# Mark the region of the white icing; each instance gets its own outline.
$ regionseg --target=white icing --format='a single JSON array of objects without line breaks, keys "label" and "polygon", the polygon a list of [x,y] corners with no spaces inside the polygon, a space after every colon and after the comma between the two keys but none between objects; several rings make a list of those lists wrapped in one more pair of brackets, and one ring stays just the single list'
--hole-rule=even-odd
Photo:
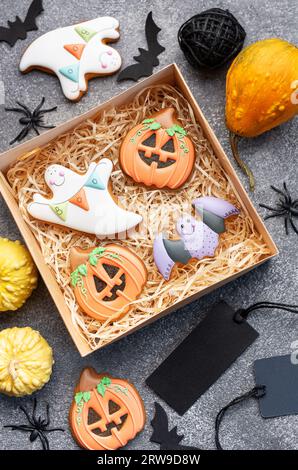
[{"label": "white icing", "polygon": [[[80,94],[87,90],[86,74],[110,74],[116,72],[121,67],[121,58],[118,52],[110,46],[106,45],[103,41],[108,39],[115,40],[119,38],[119,33],[117,30],[119,23],[115,18],[109,17],[101,17],[80,24],[57,29],[49,32],[36,39],[27,49],[22,57],[20,64],[20,70],[24,72],[31,68],[44,68],[53,71],[59,79],[64,95],[71,100],[75,100],[79,98]],[[63,67],[71,66],[79,62],[79,79],[77,83],[64,76],[59,70]],[[82,44],[85,46],[80,61],[63,47],[70,44]],[[77,26],[96,31],[96,34],[87,42],[76,32],[75,28]]]},{"label": "white icing", "polygon": [[[143,220],[141,216],[132,212],[126,211],[117,206],[108,189],[109,180],[113,165],[109,159],[103,158],[98,165],[92,162],[86,174],[80,175],[67,168],[60,165],[52,165],[48,167],[45,173],[45,179],[53,194],[52,198],[45,198],[39,194],[34,194],[33,201],[28,207],[28,212],[34,217],[40,220],[61,225],[87,233],[95,234],[99,237],[113,236],[118,233],[126,232],[140,223]],[[63,221],[52,209],[49,205],[63,204],[73,197],[79,192],[81,188],[84,188],[89,207],[88,211],[85,210],[72,203],[68,202],[67,209],[66,221]],[[96,172],[104,186],[104,189],[98,189],[84,186],[96,168]]]}]

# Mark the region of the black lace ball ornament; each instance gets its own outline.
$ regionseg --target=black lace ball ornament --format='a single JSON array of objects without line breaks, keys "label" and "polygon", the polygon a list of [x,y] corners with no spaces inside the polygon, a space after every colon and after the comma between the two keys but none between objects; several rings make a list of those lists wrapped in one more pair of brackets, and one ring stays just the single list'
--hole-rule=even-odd
[{"label": "black lace ball ornament", "polygon": [[224,10],[217,8],[212,8],[194,16],[185,22],[180,28],[178,34],[178,40],[181,48],[186,58],[191,65],[196,68],[215,69],[221,66],[237,55],[242,48],[246,34],[246,32],[237,20],[228,10]]}]

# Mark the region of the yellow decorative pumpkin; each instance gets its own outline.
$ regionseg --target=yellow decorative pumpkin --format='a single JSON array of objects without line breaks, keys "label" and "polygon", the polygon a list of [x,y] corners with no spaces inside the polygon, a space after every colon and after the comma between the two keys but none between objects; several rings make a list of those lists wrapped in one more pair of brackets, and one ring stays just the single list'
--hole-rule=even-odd
[{"label": "yellow decorative pumpkin", "polygon": [[0,312],[11,310],[15,310],[21,307],[25,302],[37,285],[37,271],[30,254],[26,247],[18,241],[12,241],[5,238],[0,238]]},{"label": "yellow decorative pumpkin", "polygon": [[276,38],[259,41],[245,48],[235,59],[231,65],[227,75],[226,88],[226,124],[231,133],[231,145],[235,159],[244,172],[249,175],[251,187],[254,187],[254,179],[252,173],[239,157],[237,146],[239,137],[255,137],[293,118],[298,113],[298,47],[286,41]]},{"label": "yellow decorative pumpkin", "polygon": [[52,371],[52,366],[54,362],[51,348],[45,339],[36,331],[28,327],[21,328],[15,327],[2,330],[0,333],[0,393],[18,397],[31,394],[40,389],[49,381]]}]

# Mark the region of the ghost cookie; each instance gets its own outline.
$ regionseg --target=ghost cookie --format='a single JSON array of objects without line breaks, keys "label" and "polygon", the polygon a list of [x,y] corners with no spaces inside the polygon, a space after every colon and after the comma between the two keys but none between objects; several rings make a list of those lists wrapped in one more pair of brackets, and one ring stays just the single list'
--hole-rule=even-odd
[{"label": "ghost cookie", "polygon": [[121,58],[118,52],[114,49],[106,44],[108,42],[115,42],[119,37],[119,22],[115,18],[109,17],[101,17],[79,24],[57,29],[49,32],[36,39],[27,49],[23,55],[20,64],[20,71],[25,73],[29,72],[33,69],[38,69],[56,74],[59,79],[64,94],[69,100],[76,101],[87,91],[89,79],[96,76],[109,75],[118,71],[121,65]]},{"label": "ghost cookie", "polygon": [[101,246],[85,250],[75,247],[71,248],[70,257],[71,272],[70,279],[77,301],[84,313],[97,320],[113,322],[125,315],[131,307],[131,303],[139,296],[147,279],[147,270],[142,260],[129,249],[120,245],[113,244],[109,244],[103,247]]},{"label": "ghost cookie", "polygon": [[30,215],[38,219],[49,223],[56,224],[86,233],[94,234],[101,238],[107,237],[112,238],[119,233],[124,233],[139,224],[142,220],[141,216],[123,209],[116,204],[108,189],[109,181],[113,165],[109,159],[104,158],[97,164],[92,161],[86,174],[79,174],[67,168],[57,164],[49,166],[45,173],[45,180],[52,193],[52,198],[46,198],[36,192],[33,196],[33,202],[29,204],[27,209]]},{"label": "ghost cookie", "polygon": [[79,382],[75,389],[74,397],[71,406],[69,416],[70,428],[75,439],[81,447],[89,450],[106,451],[115,450],[125,446],[131,440],[143,429],[146,419],[144,404],[138,392],[134,386],[126,380],[112,377],[110,374],[104,373],[99,374],[92,368],[87,367],[82,371]]},{"label": "ghost cookie", "polygon": [[153,253],[155,264],[166,281],[170,276],[175,263],[186,264],[193,258],[200,259],[214,256],[219,243],[219,234],[225,232],[225,225],[224,220],[230,216],[239,214],[238,209],[228,202],[224,200],[214,197],[201,197],[192,202],[193,206],[200,217],[200,221],[188,214],[182,217],[177,221],[176,228],[180,238],[176,240],[170,240],[163,234],[158,234],[154,240]]}]

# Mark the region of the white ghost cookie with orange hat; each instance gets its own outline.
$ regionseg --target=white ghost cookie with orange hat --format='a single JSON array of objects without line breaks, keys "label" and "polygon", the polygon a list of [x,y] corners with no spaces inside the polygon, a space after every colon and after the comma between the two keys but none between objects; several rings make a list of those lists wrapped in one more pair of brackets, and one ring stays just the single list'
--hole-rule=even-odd
[{"label": "white ghost cookie with orange hat", "polygon": [[112,74],[119,70],[121,63],[121,58],[118,52],[106,43],[116,41],[119,37],[119,21],[112,17],[101,17],[79,24],[56,29],[45,34],[36,39],[26,50],[22,57],[20,64],[20,71],[25,73],[29,72],[33,69],[38,69],[56,74],[60,82],[64,95],[69,99],[75,101],[80,99],[83,94],[87,91],[89,79],[95,76],[108,75]]},{"label": "white ghost cookie with orange hat", "polygon": [[79,174],[61,165],[55,164],[49,166],[45,173],[45,180],[52,192],[52,198],[46,198],[36,192],[33,197],[33,202],[29,204],[28,211],[31,216],[46,222],[60,225],[86,233],[94,234],[101,238],[107,237],[112,239],[116,234],[126,232],[139,224],[142,220],[141,216],[132,212],[124,210],[117,205],[109,191],[108,186],[113,164],[109,159],[104,158],[97,164],[93,162],[85,174]]}]

